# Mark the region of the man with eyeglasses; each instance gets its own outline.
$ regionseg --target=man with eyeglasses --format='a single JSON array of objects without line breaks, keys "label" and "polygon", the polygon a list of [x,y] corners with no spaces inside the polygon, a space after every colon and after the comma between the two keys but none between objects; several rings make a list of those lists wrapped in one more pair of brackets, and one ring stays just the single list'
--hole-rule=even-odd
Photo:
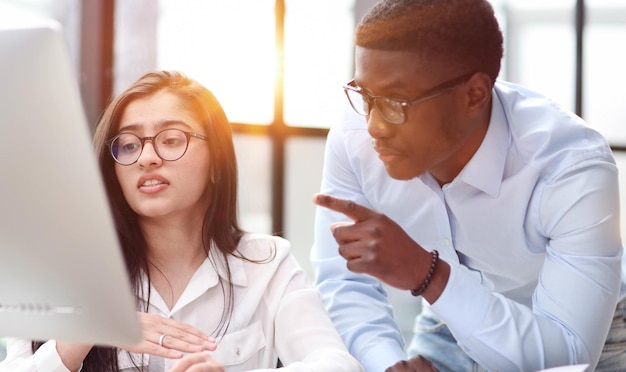
[{"label": "man with eyeglasses", "polygon": [[[562,365],[587,365],[588,370],[626,370],[624,346],[626,328],[621,279],[622,246],[620,237],[618,171],[607,141],[575,115],[567,112],[545,97],[517,85],[498,80],[503,40],[493,9],[487,0],[383,0],[368,11],[356,28],[355,78],[343,87],[353,110],[365,118],[329,130],[321,190],[314,198],[316,205],[315,242],[311,255],[317,287],[336,326],[353,355],[371,372],[437,370],[443,371],[534,371]],[[413,339],[406,351],[382,282],[422,298],[423,308],[415,323]]]}]

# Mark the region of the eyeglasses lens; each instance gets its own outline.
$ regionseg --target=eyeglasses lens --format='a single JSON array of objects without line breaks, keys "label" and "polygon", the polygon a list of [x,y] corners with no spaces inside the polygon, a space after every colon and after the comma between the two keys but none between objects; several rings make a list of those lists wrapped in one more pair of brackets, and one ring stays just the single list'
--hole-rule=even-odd
[{"label": "eyeglasses lens", "polygon": [[366,97],[360,92],[349,89],[345,90],[351,105],[356,112],[361,115],[366,116],[370,114],[371,107],[370,106],[371,100],[384,120],[396,124],[404,122],[404,109],[400,101],[399,101],[385,97],[376,97],[372,98]]},{"label": "eyeglasses lens", "polygon": [[382,117],[387,121],[394,124],[399,124],[405,122],[404,113],[404,109],[402,105],[399,101],[391,99],[384,97],[380,97],[376,99],[375,104]]},{"label": "eyeglasses lens", "polygon": [[369,114],[370,107],[369,106],[368,100],[364,99],[364,97],[361,93],[348,89],[347,88],[346,93],[351,105],[356,112],[361,115],[365,116]]},{"label": "eyeglasses lens", "polygon": [[140,138],[132,134],[126,133],[118,135],[111,144],[111,152],[113,156],[119,163],[124,164],[131,164],[137,160],[141,152],[142,146]]}]

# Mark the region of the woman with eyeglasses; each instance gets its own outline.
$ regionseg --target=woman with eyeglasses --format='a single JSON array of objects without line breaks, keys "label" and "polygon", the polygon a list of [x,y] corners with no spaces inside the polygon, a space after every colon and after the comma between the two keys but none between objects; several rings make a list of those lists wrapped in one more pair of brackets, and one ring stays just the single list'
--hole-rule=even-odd
[{"label": "woman with eyeglasses", "polygon": [[220,104],[210,91],[195,81],[177,72],[162,71],[145,74],[109,104],[98,123],[94,137],[95,148],[109,197],[132,288],[136,296],[139,318],[143,328],[143,341],[137,345],[109,347],[75,344],[52,340],[45,342],[9,340],[7,358],[0,366],[0,370],[41,371],[193,371],[248,371],[258,369],[274,369],[281,363],[285,371],[361,371],[361,366],[348,352],[325,311],[316,290],[311,287],[303,270],[290,253],[290,243],[282,238],[243,232],[237,220],[237,167],[230,125]]}]

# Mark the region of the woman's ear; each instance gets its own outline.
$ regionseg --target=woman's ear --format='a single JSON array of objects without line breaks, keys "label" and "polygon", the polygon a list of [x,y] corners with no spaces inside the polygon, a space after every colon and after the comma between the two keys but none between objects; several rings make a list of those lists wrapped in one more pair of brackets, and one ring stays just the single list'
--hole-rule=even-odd
[{"label": "woman's ear", "polygon": [[466,83],[467,103],[468,114],[471,118],[475,118],[483,114],[485,109],[490,109],[490,105],[492,90],[492,84],[491,79],[487,74],[478,72],[474,74]]}]

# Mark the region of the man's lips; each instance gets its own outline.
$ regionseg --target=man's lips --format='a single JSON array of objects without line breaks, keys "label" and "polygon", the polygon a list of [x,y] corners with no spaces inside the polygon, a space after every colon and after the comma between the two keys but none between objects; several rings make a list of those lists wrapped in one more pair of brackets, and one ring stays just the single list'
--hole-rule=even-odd
[{"label": "man's lips", "polygon": [[374,144],[374,150],[379,154],[379,158],[384,162],[388,162],[392,161],[400,156],[400,154],[396,151],[394,151],[388,148],[378,147]]}]

